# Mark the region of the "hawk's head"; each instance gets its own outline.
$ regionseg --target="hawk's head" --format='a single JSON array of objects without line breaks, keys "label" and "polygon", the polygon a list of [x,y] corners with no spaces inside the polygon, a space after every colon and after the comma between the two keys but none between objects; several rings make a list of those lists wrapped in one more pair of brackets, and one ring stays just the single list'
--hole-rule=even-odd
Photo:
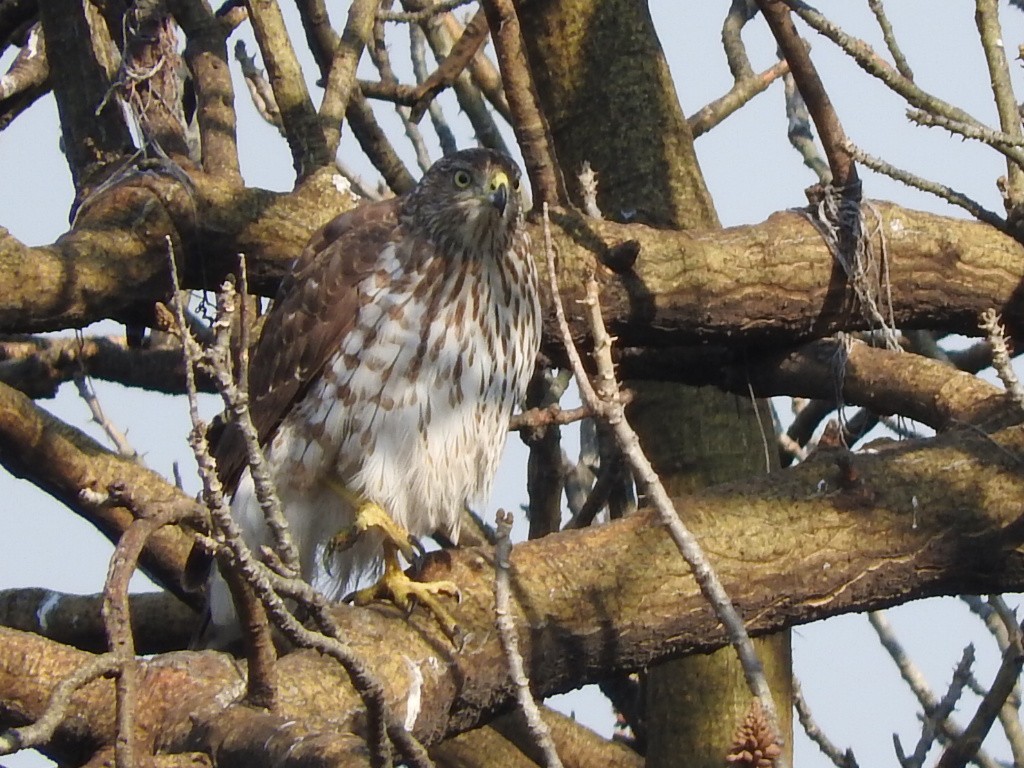
[{"label": "hawk's head", "polygon": [[429,169],[409,195],[403,206],[403,217],[416,229],[420,230],[445,250],[450,248],[474,254],[498,256],[508,250],[512,236],[522,220],[519,169],[512,159],[497,151],[479,148],[464,150],[442,158]]}]

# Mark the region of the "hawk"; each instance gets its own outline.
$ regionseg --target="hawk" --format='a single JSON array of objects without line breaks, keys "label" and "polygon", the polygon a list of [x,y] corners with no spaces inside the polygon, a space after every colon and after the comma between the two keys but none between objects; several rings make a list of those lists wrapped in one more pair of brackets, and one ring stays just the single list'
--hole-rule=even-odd
[{"label": "hawk", "polygon": [[[536,270],[523,224],[519,167],[506,155],[486,149],[468,149],[438,160],[406,196],[362,205],[337,217],[313,236],[281,286],[249,365],[250,409],[300,558],[303,577],[326,588],[330,597],[338,600],[362,576],[384,572],[377,584],[356,594],[357,603],[385,597],[404,607],[416,601],[432,610],[450,634],[456,626],[437,596],[458,593],[450,582],[416,583],[403,573],[398,554],[411,558],[413,541],[440,531],[457,542],[461,510],[489,495],[514,407],[522,401],[540,343],[540,310]],[[238,434],[228,430],[215,449],[222,477],[233,490],[231,509],[251,548],[271,543]],[[227,585],[215,574],[210,587],[210,617],[214,633],[232,632],[237,622]]]}]

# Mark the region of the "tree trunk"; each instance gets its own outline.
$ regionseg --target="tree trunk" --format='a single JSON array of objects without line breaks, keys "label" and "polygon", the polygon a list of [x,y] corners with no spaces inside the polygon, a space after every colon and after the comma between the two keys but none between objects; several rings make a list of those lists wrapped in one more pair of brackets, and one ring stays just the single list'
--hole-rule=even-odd
[{"label": "tree trunk", "polygon": [[[693,149],[693,138],[676,96],[676,91],[646,4],[629,0],[569,0],[531,4],[521,19],[530,61],[561,169],[571,196],[580,194],[577,175],[584,162],[589,162],[598,176],[598,205],[608,219],[639,219],[653,225],[683,229],[715,227],[719,223]],[[673,496],[766,469],[766,454],[774,461],[774,432],[768,408],[761,406],[760,422],[754,405],[718,391],[647,381],[634,387],[637,396],[630,413],[645,449]],[[647,676],[647,766],[678,766],[682,755],[690,767],[722,765],[737,726],[742,722],[751,700],[733,650],[729,647],[711,655],[678,660],[650,670]],[[788,632],[757,644],[779,705],[785,745],[791,745],[791,658]]]},{"label": "tree trunk", "polygon": [[[673,498],[682,498],[704,487],[765,471],[767,461],[777,466],[771,415],[765,401],[760,401],[756,412],[752,402],[708,388],[694,389],[673,384],[648,382],[634,388],[638,395],[629,411],[630,422],[639,433],[647,453]],[[736,655],[731,647],[706,655],[694,655],[664,663],[648,670],[646,681],[647,766],[677,766],[681,755],[686,755],[689,768],[721,768],[737,726],[741,723],[752,700]],[[792,686],[790,633],[786,631],[754,641],[779,708],[783,736],[791,754],[791,710]],[[685,522],[688,516],[684,500],[677,510]],[[713,562],[717,553],[708,552]]]}]

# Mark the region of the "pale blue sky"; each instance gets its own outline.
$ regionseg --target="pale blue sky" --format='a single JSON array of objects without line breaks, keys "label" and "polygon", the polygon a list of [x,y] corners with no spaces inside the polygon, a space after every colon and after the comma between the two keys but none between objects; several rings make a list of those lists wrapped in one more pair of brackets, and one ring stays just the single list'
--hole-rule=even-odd
[{"label": "pale blue sky", "polygon": [[[862,616],[845,616],[794,630],[795,670],[819,722],[836,743],[854,748],[862,766],[896,765],[890,734],[897,731],[908,749],[918,740],[917,707]],[[963,191],[993,210],[1001,210],[995,179],[1006,171],[996,152],[909,124],[901,101],[859,71],[828,42],[808,32],[815,60],[849,136],[867,151]],[[804,204],[803,190],[815,180],[786,141],[781,83],[697,142],[699,159],[724,224],[757,223],[774,211]],[[93,592],[101,587],[110,547],[95,531],[29,484],[0,473],[4,535],[0,548],[0,587],[43,586],[74,592]],[[70,179],[57,147],[59,135],[53,101],[45,98],[0,135],[0,224],[31,245],[50,242],[66,228],[71,194]],[[890,17],[920,85],[986,121],[995,121],[984,59],[974,29],[973,4],[902,0],[888,3]],[[682,4],[673,0],[653,0],[651,6],[687,115],[725,92],[731,83],[719,41],[727,0]],[[973,641],[978,649],[977,678],[983,683],[991,679],[999,659],[979,622],[954,600],[928,600],[908,605],[890,613],[899,634],[940,695],[965,644]],[[114,385],[99,385],[100,400],[113,421],[123,426],[150,466],[170,476],[172,462],[180,461],[189,489],[197,487],[185,438],[188,429],[186,404],[180,399],[129,391]],[[292,184],[291,160],[283,140],[256,117],[235,70],[243,170],[248,183],[284,191]],[[513,438],[487,516],[500,506],[516,510],[523,499],[524,448]],[[938,200],[863,171],[866,195],[955,216],[961,214]],[[818,6],[851,32],[885,50],[866,3],[831,1]],[[608,707],[590,691],[559,698],[559,704],[606,735],[612,727]],[[57,400],[41,404],[70,423],[98,435],[73,387],[65,387]],[[755,21],[745,35],[755,70],[770,65],[775,46],[762,22]],[[1011,61],[1024,37],[1024,14],[1002,4],[1006,48]],[[797,731],[797,766],[823,768],[828,764]],[[4,759],[10,767],[46,764],[29,755]],[[464,144],[470,135],[464,119],[454,119]],[[1012,63],[1015,84],[1024,95],[1020,66]],[[986,744],[999,757],[1008,756],[1004,745]],[[377,112],[393,126],[387,106]],[[966,720],[972,711],[970,703],[960,708]],[[342,151],[356,158],[348,139]],[[391,47],[397,59],[401,46],[396,41]],[[407,143],[402,154],[413,163]],[[243,32],[253,53],[252,35]]]}]

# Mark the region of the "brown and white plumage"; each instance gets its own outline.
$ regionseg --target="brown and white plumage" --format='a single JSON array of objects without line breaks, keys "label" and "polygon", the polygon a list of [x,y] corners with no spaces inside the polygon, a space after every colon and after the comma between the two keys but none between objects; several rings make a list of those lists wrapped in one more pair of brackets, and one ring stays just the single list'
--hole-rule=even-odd
[{"label": "brown and white plumage", "polygon": [[[251,410],[307,577],[338,596],[364,574],[380,567],[381,536],[363,535],[353,547],[335,553],[328,573],[318,573],[323,548],[333,535],[353,524],[355,506],[329,486],[333,480],[360,498],[376,503],[415,538],[441,531],[455,541],[461,508],[488,496],[504,444],[509,417],[523,397],[539,344],[540,324],[537,278],[522,220],[518,169],[508,157],[486,149],[465,150],[438,161],[407,196],[359,207],[334,219],[313,237],[282,286],[253,356],[250,371]],[[223,478],[236,487],[231,508],[252,547],[270,542],[239,440],[229,433],[216,449]],[[232,625],[234,614],[225,585],[217,578],[211,586],[211,616],[214,626]]]}]

